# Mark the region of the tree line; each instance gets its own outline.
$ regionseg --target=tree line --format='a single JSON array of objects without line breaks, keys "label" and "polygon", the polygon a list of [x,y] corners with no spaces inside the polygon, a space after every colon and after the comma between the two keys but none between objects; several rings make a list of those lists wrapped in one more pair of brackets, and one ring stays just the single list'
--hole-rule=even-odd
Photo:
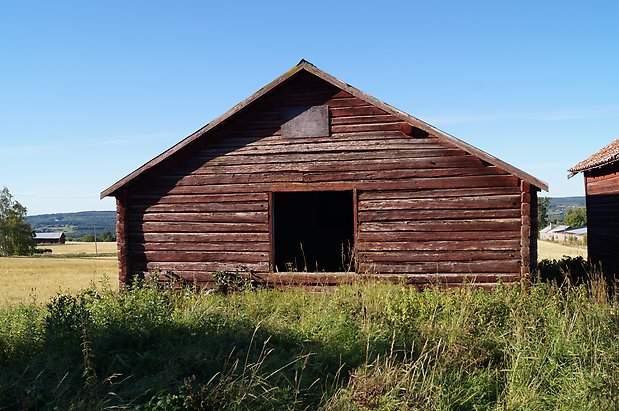
[{"label": "tree line", "polygon": [[91,234],[87,234],[81,237],[80,237],[79,241],[86,242],[112,242],[116,241],[116,238],[114,234],[113,235],[111,231],[107,231],[102,234],[98,235]]},{"label": "tree line", "polygon": [[551,199],[548,197],[540,197],[538,200],[538,228],[542,229],[552,223],[561,223],[573,227],[582,227],[587,225],[587,216],[585,207],[578,207],[570,208],[566,213],[562,221],[557,220],[551,221],[548,217],[548,213],[550,206]]}]

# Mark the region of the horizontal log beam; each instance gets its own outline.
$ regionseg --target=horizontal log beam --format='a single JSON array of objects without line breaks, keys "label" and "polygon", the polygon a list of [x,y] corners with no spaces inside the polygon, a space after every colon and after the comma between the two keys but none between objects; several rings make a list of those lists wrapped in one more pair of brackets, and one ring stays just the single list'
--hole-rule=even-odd
[{"label": "horizontal log beam", "polygon": [[[519,281],[520,275],[498,273],[494,274],[482,273],[459,274],[449,273],[423,274],[367,274],[345,273],[311,273],[299,272],[247,274],[241,271],[236,274],[241,277],[258,281],[268,287],[281,285],[285,288],[293,286],[302,286],[306,287],[327,286],[335,287],[343,285],[364,282],[385,282],[408,285],[416,284],[420,285],[443,284],[491,284],[496,286],[497,282],[510,283]],[[176,271],[176,275],[188,282],[196,282],[214,287],[216,283],[216,276],[212,273],[188,271]],[[169,278],[162,274],[162,278]]]},{"label": "horizontal log beam", "polygon": [[520,219],[516,218],[507,218],[503,219],[483,220],[461,220],[423,221],[373,222],[361,222],[359,227],[361,232],[374,231],[384,232],[403,231],[419,231],[426,232],[449,231],[516,231],[520,232]]},{"label": "horizontal log beam", "polygon": [[479,187],[461,188],[439,189],[403,190],[394,190],[390,191],[382,190],[364,191],[360,193],[359,197],[360,201],[400,199],[434,199],[454,197],[488,197],[498,195],[519,195],[519,189],[514,186],[509,187]]},{"label": "horizontal log beam", "polygon": [[520,195],[497,195],[495,196],[457,197],[439,198],[415,199],[397,199],[375,200],[361,200],[359,203],[359,210],[421,210],[454,209],[468,210],[479,209],[514,209],[520,211]]},{"label": "horizontal log beam", "polygon": [[146,251],[220,251],[235,252],[258,251],[268,252],[270,248],[268,241],[260,242],[185,242],[175,241],[177,242],[156,242],[132,243],[130,248],[132,252],[138,253],[142,253]]},{"label": "horizontal log beam", "polygon": [[429,241],[405,241],[397,242],[375,241],[373,242],[361,241],[357,243],[357,247],[358,251],[450,251],[510,251],[515,250],[519,247],[520,243],[518,238],[504,240],[475,240]]},{"label": "horizontal log beam", "polygon": [[132,232],[136,232],[153,233],[160,232],[164,233],[169,232],[174,232],[178,233],[182,232],[193,233],[235,233],[258,232],[268,232],[269,229],[268,224],[250,223],[215,223],[179,222],[145,222],[141,223],[133,222],[129,222],[129,227]]},{"label": "horizontal log beam", "polygon": [[508,218],[515,218],[519,217],[520,213],[518,209],[477,209],[469,210],[465,209],[461,210],[456,209],[448,210],[443,209],[431,210],[397,210],[375,211],[360,211],[357,219],[362,222],[399,221],[411,221],[416,220],[420,221],[429,220],[443,220],[445,219],[456,220],[487,219]]},{"label": "horizontal log beam", "polygon": [[359,267],[359,272],[394,273],[411,273],[430,274],[443,272],[448,273],[461,273],[465,274],[473,272],[484,273],[510,273],[516,275],[520,275],[520,261],[488,260],[489,261],[465,262],[429,262],[407,263],[371,263],[360,262]]},{"label": "horizontal log beam", "polygon": [[253,173],[298,172],[326,172],[335,170],[342,171],[371,171],[401,169],[412,170],[416,169],[451,168],[481,168],[481,162],[473,156],[453,156],[449,157],[413,157],[366,159],[353,159],[348,161],[343,157],[327,160],[319,160],[308,162],[294,162],[288,161],[276,163],[250,162],[246,164],[229,164],[215,165],[207,164],[190,170],[186,167],[177,167],[170,170],[169,175],[184,175],[190,172],[195,175]]},{"label": "horizontal log beam", "polygon": [[239,242],[243,243],[252,242],[269,242],[269,236],[267,232],[207,232],[203,233],[187,232],[169,232],[163,231],[150,233],[146,232],[135,231],[130,234],[131,243],[142,243],[147,242],[151,243],[162,242],[196,242],[200,243],[219,242]]},{"label": "horizontal log beam", "polygon": [[435,251],[418,251],[414,252],[406,251],[369,251],[359,250],[358,253],[360,261],[379,263],[393,262],[400,263],[411,263],[424,262],[442,264],[446,263],[473,262],[482,262],[488,260],[504,260],[513,262],[520,258],[520,250],[518,248],[508,251],[491,251],[487,250],[475,251],[459,251],[455,250]]},{"label": "horizontal log beam", "polygon": [[129,220],[130,223],[151,222],[204,222],[227,223],[257,223],[268,224],[268,211],[261,211],[259,212],[191,212],[178,212],[156,213],[147,212],[145,213],[131,213]]},{"label": "horizontal log beam", "polygon": [[200,185],[191,186],[187,185],[177,186],[170,186],[167,190],[163,187],[152,187],[153,192],[159,188],[161,195],[168,194],[212,194],[219,193],[223,194],[244,192],[295,191],[346,191],[355,189],[364,190],[408,190],[483,187],[514,186],[518,183],[514,176],[492,176],[452,177],[424,178],[417,178],[398,181],[388,180],[329,181],[304,183],[293,182],[257,183],[224,184],[204,186]]},{"label": "horizontal log beam", "polygon": [[451,231],[386,231],[360,231],[358,234],[359,242],[365,241],[369,242],[376,241],[426,241],[449,240],[485,240],[489,241],[500,240],[516,240],[520,243],[520,230],[502,231],[493,230],[485,231],[472,231],[468,230],[460,231]]}]

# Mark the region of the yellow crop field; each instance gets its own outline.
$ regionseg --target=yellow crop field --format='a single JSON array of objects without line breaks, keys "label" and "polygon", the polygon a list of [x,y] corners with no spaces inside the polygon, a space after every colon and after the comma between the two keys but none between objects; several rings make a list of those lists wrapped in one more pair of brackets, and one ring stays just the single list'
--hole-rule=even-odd
[{"label": "yellow crop field", "polygon": [[113,254],[117,253],[117,249],[116,242],[84,242],[70,241],[63,244],[42,244],[37,247],[40,249],[51,249],[53,255],[64,254],[95,254],[96,252],[100,254]]},{"label": "yellow crop field", "polygon": [[587,258],[587,246],[568,246],[552,242],[546,241],[538,240],[538,260],[547,259],[553,260],[554,259],[561,259],[565,256],[574,257],[582,256],[583,258]]},{"label": "yellow crop field", "polygon": [[[103,286],[102,280],[107,276],[109,286],[113,289],[118,289],[118,270],[116,257],[108,255],[116,252],[116,243],[97,243],[98,252],[109,256],[105,257],[89,257],[95,253],[94,243],[78,242],[69,242],[65,244],[51,245],[44,245],[40,247],[52,249],[52,255],[57,257],[10,257],[0,258],[0,275],[3,279],[0,283],[0,305],[10,305],[30,301],[45,302],[60,292],[75,292],[86,288],[94,284],[99,288]],[[576,257],[580,256],[587,257],[586,247],[573,247],[545,241],[538,241],[538,249],[539,259],[560,259],[566,256]],[[90,255],[87,257],[68,257],[81,254]]]},{"label": "yellow crop field", "polygon": [[117,259],[113,257],[85,258],[56,258],[34,257],[2,257],[0,261],[0,305],[16,304],[30,301],[45,302],[60,292],[76,292],[94,284],[99,288],[103,286],[102,281],[105,275],[109,278],[110,288],[118,289]]}]

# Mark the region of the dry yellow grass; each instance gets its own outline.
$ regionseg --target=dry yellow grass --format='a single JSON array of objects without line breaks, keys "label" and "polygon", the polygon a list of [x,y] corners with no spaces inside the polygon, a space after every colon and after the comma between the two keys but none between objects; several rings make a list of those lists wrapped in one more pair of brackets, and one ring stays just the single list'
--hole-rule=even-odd
[{"label": "dry yellow grass", "polygon": [[[108,277],[110,286],[114,289],[118,288],[117,275],[117,257],[79,258],[65,258],[57,257],[53,258],[37,257],[27,258],[23,257],[13,258],[0,258],[0,275],[3,279],[0,283],[0,305],[14,304],[31,301],[45,302],[60,292],[75,292],[88,287],[93,284],[101,288],[104,275]],[[586,247],[573,247],[545,241],[538,241],[538,249],[539,259],[560,259],[567,255],[573,257],[580,256],[587,257]],[[86,254],[94,254],[94,243],[76,242],[68,242],[67,244],[49,245],[43,245],[42,248],[51,248],[53,255]],[[116,243],[97,243],[99,253],[116,253]]]},{"label": "dry yellow grass", "polygon": [[574,257],[582,256],[583,258],[587,258],[587,246],[568,246],[552,242],[546,241],[538,240],[538,260],[547,259],[561,259],[565,256]]},{"label": "dry yellow grass", "polygon": [[102,280],[104,276],[109,277],[110,286],[115,290],[118,286],[117,261],[116,257],[80,258],[10,257],[0,258],[0,275],[3,279],[0,283],[0,305],[16,304],[30,301],[45,302],[60,292],[75,292],[88,287],[94,283],[98,287],[102,287]]},{"label": "dry yellow grass", "polygon": [[64,244],[42,244],[37,247],[41,249],[51,249],[53,255],[62,254],[78,254],[82,253],[87,254],[95,254],[96,251],[101,254],[108,254],[117,252],[116,242],[97,242],[95,247],[95,242],[81,242],[71,241]]}]

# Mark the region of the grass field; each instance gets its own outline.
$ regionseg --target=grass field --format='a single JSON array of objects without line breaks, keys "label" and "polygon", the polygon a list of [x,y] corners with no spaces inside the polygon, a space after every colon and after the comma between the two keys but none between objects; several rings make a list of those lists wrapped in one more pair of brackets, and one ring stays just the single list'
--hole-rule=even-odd
[{"label": "grass field", "polygon": [[552,242],[538,240],[538,260],[548,259],[551,260],[558,260],[563,258],[564,256],[575,257],[581,256],[586,259],[587,257],[587,246],[568,246]]},{"label": "grass field", "polygon": [[43,244],[38,246],[39,249],[51,249],[53,255],[82,254],[95,254],[95,253],[108,255],[117,253],[116,242],[97,242],[95,247],[95,242],[82,242],[70,241],[64,244]]},{"label": "grass field", "polygon": [[616,294],[610,302],[603,283],[597,282],[589,289],[538,284],[530,287],[497,287],[490,292],[467,288],[418,292],[413,288],[373,283],[342,287],[329,293],[267,290],[249,291],[228,296],[149,287],[134,288],[122,293],[103,292],[57,298],[48,307],[32,304],[0,308],[0,409],[64,409],[217,410],[320,410],[325,411],[394,410],[619,410],[619,314]]},{"label": "grass field", "polygon": [[[418,292],[414,289],[376,283],[345,286],[329,293],[263,290],[226,296],[144,287],[117,294],[117,261],[115,257],[84,257],[94,252],[94,243],[71,243],[53,246],[53,257],[0,258],[0,409],[125,409],[137,407],[144,410],[187,409],[275,410],[444,409],[488,410],[509,409],[562,410],[619,409],[619,295],[609,296],[600,280],[587,292],[582,288],[561,288],[541,283],[527,288],[499,286],[490,292],[468,288]],[[586,255],[586,249],[539,241],[540,260]],[[101,292],[74,294],[93,285]],[[115,250],[112,242],[100,250]],[[100,283],[107,275],[110,288]],[[75,293],[59,297],[60,292]]]},{"label": "grass field", "polygon": [[[40,247],[52,249],[52,258],[41,257],[29,258],[0,258],[0,274],[4,280],[0,283],[0,305],[12,305],[29,301],[46,302],[61,291],[74,292],[87,288],[93,283],[100,284],[104,276],[108,276],[110,284],[113,289],[117,288],[117,275],[116,242],[97,243],[98,252],[108,256],[99,258],[87,257],[74,258],[80,255],[94,255],[95,250],[94,243],[82,242],[69,242],[65,244],[51,245],[45,245]],[[580,256],[586,257],[586,247],[570,247],[546,241],[538,241],[539,259],[561,259],[565,255],[573,257]]]},{"label": "grass field", "polygon": [[6,257],[0,259],[0,276],[4,279],[0,283],[0,305],[12,305],[29,301],[46,302],[53,296],[62,291],[75,292],[88,287],[94,282],[100,285],[104,275],[109,277],[112,288],[117,288],[117,261],[116,257],[80,258]]}]

